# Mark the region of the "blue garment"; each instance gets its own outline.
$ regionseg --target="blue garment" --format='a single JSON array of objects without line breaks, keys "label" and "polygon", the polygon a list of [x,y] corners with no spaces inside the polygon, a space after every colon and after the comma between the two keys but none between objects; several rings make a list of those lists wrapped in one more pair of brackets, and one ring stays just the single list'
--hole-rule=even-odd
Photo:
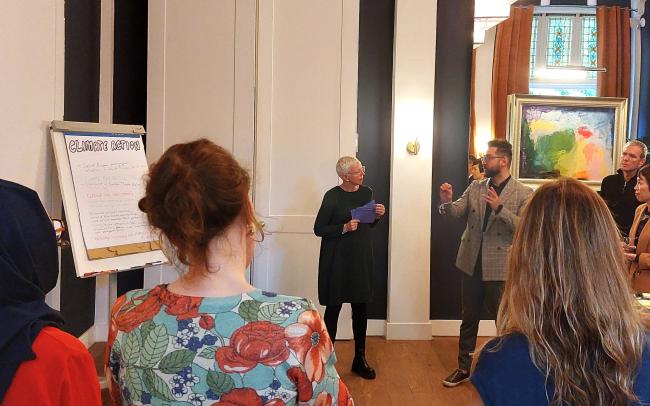
[{"label": "blue garment", "polygon": [[[530,357],[528,342],[525,336],[518,334],[513,334],[503,338],[500,348],[494,352],[489,351],[497,346],[499,339],[494,339],[487,343],[485,347],[481,352],[477,365],[471,376],[471,380],[481,396],[483,402],[486,406],[497,405],[501,406],[516,405],[548,405],[554,394],[554,385],[550,378],[545,390],[545,376],[534,365]],[[650,335],[648,335],[642,357],[642,363],[633,389],[641,402],[634,405],[643,405],[650,404]]]},{"label": "blue garment", "polygon": [[0,318],[2,325],[0,332],[0,404],[18,368],[22,362],[36,358],[31,346],[43,327],[48,326],[62,327],[63,320],[59,312],[52,309],[45,302],[45,294],[55,287],[58,276],[58,255],[54,228],[38,197],[37,193],[26,187],[0,179]]}]

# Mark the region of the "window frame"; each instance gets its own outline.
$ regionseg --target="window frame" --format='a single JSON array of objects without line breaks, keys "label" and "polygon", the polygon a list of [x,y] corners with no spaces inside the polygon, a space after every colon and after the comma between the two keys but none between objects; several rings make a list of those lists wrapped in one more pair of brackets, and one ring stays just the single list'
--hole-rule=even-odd
[{"label": "window frame", "polygon": [[582,66],[582,50],[583,28],[582,17],[588,17],[595,16],[596,12],[596,7],[562,6],[537,6],[534,11],[534,18],[538,18],[535,48],[534,65],[530,70],[529,87],[536,88],[552,88],[561,89],[566,88],[579,89],[587,89],[597,87],[597,80],[596,76],[578,80],[570,78],[565,79],[561,78],[543,78],[535,77],[534,74],[537,70],[546,68],[547,62],[549,19],[552,17],[572,17],[572,23],[570,49],[570,56],[568,66]]}]

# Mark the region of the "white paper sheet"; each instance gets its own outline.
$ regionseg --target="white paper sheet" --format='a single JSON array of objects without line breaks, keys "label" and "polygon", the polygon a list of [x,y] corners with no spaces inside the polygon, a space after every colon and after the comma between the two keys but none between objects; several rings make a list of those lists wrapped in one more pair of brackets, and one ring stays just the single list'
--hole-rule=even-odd
[{"label": "white paper sheet", "polygon": [[129,135],[87,135],[76,133],[65,133],[65,142],[71,168],[85,246],[87,250],[99,248],[152,241],[152,234],[145,215],[137,208],[138,201],[144,194],[144,176],[147,172],[147,164],[141,137]]}]

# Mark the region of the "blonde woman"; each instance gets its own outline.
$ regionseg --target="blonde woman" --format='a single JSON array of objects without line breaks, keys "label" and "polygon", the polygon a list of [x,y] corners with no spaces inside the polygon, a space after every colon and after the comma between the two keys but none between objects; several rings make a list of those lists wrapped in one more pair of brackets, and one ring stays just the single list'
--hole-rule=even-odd
[{"label": "blonde woman", "polygon": [[508,265],[508,275],[497,319],[498,337],[487,344],[481,352],[471,380],[477,390],[474,394],[474,404],[497,405],[621,405],[650,403],[650,340],[648,329],[639,316],[626,275],[624,258],[619,246],[617,228],[604,201],[585,185],[573,179],[561,179],[541,186],[533,195],[523,213],[514,237]]}]

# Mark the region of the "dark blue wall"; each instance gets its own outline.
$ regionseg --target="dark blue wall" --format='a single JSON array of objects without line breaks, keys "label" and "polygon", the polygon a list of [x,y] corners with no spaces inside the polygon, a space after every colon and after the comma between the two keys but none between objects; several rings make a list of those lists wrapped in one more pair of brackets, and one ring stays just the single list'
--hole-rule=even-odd
[{"label": "dark blue wall", "polygon": [[638,138],[643,139],[647,145],[650,143],[650,11],[650,2],[646,6],[646,11],[644,15],[646,19],[646,27],[641,28],[641,65],[640,86],[638,118],[638,130],[637,134]]},{"label": "dark blue wall", "polygon": [[439,185],[445,182],[451,183],[454,188],[454,198],[458,197],[465,189],[467,181],[467,163],[469,140],[469,108],[472,62],[474,0],[452,1],[438,0],[436,38],[435,99],[434,116],[433,157],[432,215],[431,226],[431,286],[430,313],[431,319],[460,319],[460,275],[454,265],[459,242],[465,223],[461,220],[449,220],[439,215],[437,209],[439,201]]},{"label": "dark blue wall", "polygon": [[[70,121],[98,122],[99,116],[99,60],[100,38],[100,0],[66,0],[64,9],[65,17],[65,58],[64,89],[64,119]],[[82,279],[77,278],[71,250],[69,248],[61,250],[61,311],[66,321],[64,330],[78,337],[94,324],[95,288],[95,278]]]},{"label": "dark blue wall", "polygon": [[[395,0],[360,0],[358,79],[357,130],[359,136],[358,158],[365,164],[367,171],[364,183],[373,188],[375,201],[385,204],[389,217],[391,144],[392,101],[393,45]],[[369,318],[385,319],[387,315],[388,247],[389,220],[387,216],[373,230],[373,245],[375,264],[374,287],[374,300],[369,306]]]}]

